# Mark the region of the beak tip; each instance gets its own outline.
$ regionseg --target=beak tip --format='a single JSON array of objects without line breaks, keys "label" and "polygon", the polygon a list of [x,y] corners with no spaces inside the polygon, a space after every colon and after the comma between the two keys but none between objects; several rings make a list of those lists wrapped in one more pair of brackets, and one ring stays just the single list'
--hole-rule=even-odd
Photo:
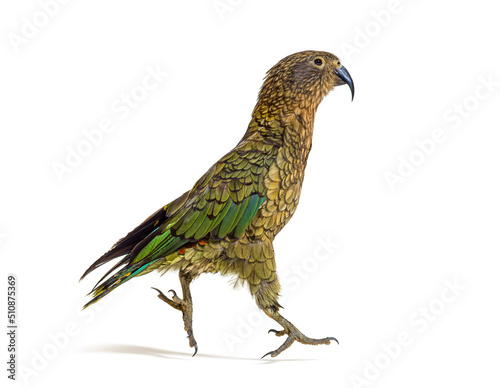
[{"label": "beak tip", "polygon": [[353,81],[349,73],[345,67],[341,65],[340,67],[335,70],[335,74],[346,84],[348,85],[351,91],[351,95],[352,95],[351,101],[353,101],[354,97],[354,91],[355,93],[354,85]]}]

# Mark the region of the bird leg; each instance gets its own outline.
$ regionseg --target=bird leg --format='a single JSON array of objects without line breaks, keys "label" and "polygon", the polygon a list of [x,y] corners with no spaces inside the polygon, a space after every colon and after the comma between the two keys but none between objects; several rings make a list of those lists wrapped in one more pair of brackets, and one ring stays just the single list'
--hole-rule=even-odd
[{"label": "bird leg", "polygon": [[198,350],[197,343],[194,337],[192,323],[193,306],[191,294],[189,286],[192,280],[191,276],[181,271],[180,270],[179,274],[183,295],[183,299],[179,298],[174,290],[168,290],[173,293],[172,300],[166,296],[159,290],[153,287],[153,289],[159,293],[158,298],[165,302],[176,309],[182,311],[183,315],[184,327],[188,335],[190,347],[195,347],[194,357]]},{"label": "bird leg", "polygon": [[339,342],[333,337],[328,337],[320,339],[313,339],[306,336],[299,331],[294,325],[279,314],[278,307],[272,306],[263,309],[266,314],[280,324],[285,329],[278,331],[273,329],[269,330],[269,333],[273,332],[277,336],[287,335],[288,336],[284,343],[276,350],[266,353],[262,358],[268,356],[275,357],[291,346],[295,340],[304,344],[315,345],[324,344],[328,345],[332,341]]}]

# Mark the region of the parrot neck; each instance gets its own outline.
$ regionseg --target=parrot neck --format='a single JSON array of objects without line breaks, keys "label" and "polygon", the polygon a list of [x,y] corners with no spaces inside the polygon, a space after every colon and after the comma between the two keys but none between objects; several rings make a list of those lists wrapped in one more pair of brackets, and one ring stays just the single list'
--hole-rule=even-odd
[{"label": "parrot neck", "polygon": [[269,101],[259,99],[258,103],[254,109],[252,116],[245,138],[256,132],[269,141],[278,145],[282,145],[286,141],[287,144],[292,144],[296,148],[305,148],[310,149],[315,115],[319,102],[313,101],[308,95],[301,99]]}]

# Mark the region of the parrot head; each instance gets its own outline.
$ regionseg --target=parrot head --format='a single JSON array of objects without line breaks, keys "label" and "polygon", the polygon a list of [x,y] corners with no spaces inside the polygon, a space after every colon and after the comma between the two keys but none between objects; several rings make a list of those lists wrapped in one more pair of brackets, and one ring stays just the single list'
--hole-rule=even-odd
[{"label": "parrot head", "polygon": [[351,90],[352,100],[354,96],[354,83],[349,73],[336,56],[328,52],[320,51],[302,51],[285,57],[268,71],[260,93],[260,97],[276,97],[276,92],[279,99],[284,99],[286,105],[288,101],[298,101],[306,99],[317,107],[323,98],[336,86],[347,84]]}]

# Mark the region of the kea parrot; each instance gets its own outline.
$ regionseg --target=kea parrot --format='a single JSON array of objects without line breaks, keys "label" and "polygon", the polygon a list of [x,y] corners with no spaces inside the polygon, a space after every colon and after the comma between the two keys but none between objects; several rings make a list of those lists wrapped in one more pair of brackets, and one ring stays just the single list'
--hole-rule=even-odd
[{"label": "kea parrot", "polygon": [[307,337],[280,314],[279,294],[280,286],[272,241],[292,217],[298,205],[308,156],[311,148],[315,114],[322,99],[336,86],[347,84],[354,98],[354,85],[350,74],[335,55],[321,51],[302,51],[283,58],[267,72],[247,129],[243,137],[235,147],[212,166],[187,192],[158,210],[118,242],[87,269],[81,279],[92,271],[114,259],[122,257],[103,277],[90,292],[93,298],[83,307],[86,308],[132,278],[152,272],[178,271],[182,290],[182,298],[171,289],[172,299],[155,288],[160,299],[181,312],[190,347],[194,348],[194,356],[198,349],[192,325],[193,305],[189,284],[202,273],[217,273],[235,276],[238,283],[246,284],[258,307],[283,328],[269,331],[278,336],[287,336],[280,348],[263,355],[275,357],[291,346],[294,341],[309,345],[329,344],[337,339],[330,337],[315,339]]}]

